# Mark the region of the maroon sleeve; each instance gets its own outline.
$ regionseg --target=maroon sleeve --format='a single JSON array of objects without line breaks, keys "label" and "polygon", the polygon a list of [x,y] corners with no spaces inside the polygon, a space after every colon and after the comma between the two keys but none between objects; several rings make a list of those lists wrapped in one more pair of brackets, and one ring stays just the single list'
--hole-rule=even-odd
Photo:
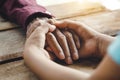
[{"label": "maroon sleeve", "polygon": [[50,13],[48,13],[46,9],[43,7],[39,5],[37,5],[36,0],[0,0],[0,11],[1,13],[6,15],[8,18],[9,19],[15,22],[20,25],[22,25],[25,29],[27,25],[33,18],[38,17],[46,17],[50,18],[52,17]]}]

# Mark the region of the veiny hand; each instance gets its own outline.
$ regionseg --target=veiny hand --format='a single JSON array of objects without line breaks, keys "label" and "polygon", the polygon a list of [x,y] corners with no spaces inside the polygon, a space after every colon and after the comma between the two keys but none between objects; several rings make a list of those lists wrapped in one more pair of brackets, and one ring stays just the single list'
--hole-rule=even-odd
[{"label": "veiny hand", "polygon": [[[24,50],[23,55],[24,60],[27,65],[40,79],[47,80],[72,80],[76,79],[74,80],[82,79],[82,80],[86,78],[87,77],[89,77],[89,74],[84,73],[86,72],[81,72],[71,69],[65,67],[55,63],[52,61],[48,59],[50,59],[49,52],[48,54],[47,50],[44,49],[45,45],[45,40],[46,36],[45,35],[48,31],[49,29],[49,32],[52,28],[52,25],[49,24],[44,22],[44,24],[41,23],[41,26],[37,27],[27,39],[26,41]],[[62,79],[61,77],[60,75],[62,75]],[[51,26],[51,29],[50,28]]]},{"label": "veiny hand", "polygon": [[[52,33],[50,31],[47,35],[47,42],[45,43],[49,44],[47,46],[47,50],[50,52],[48,49],[48,48],[54,52],[54,53],[59,59],[64,60],[66,60],[64,61],[68,64],[72,64],[73,60],[75,60],[79,59],[78,50],[76,50],[80,48],[80,44],[78,36],[73,32],[67,31],[65,30],[61,31],[57,29]],[[33,23],[32,22],[28,28],[27,35],[28,38],[34,30],[41,25],[40,21],[39,23],[36,21],[42,20],[46,22],[46,23],[50,23],[51,25],[52,21],[53,20],[49,20],[45,18],[46,19],[38,19],[40,18],[36,19]]]},{"label": "veiny hand", "polygon": [[79,57],[81,58],[93,56],[98,56],[96,57],[104,56],[105,53],[107,53],[107,48],[110,43],[113,39],[112,37],[106,35],[100,34],[102,33],[97,32],[89,27],[89,26],[82,23],[77,22],[73,21],[66,20],[64,21],[57,21],[54,23],[57,28],[71,30],[73,31],[79,36],[80,40],[81,46],[79,50]]},{"label": "veiny hand", "polygon": [[47,36],[47,41],[50,47],[54,52],[59,59],[64,59],[67,64],[72,64],[73,62],[73,60],[75,60],[79,59],[78,51],[77,48],[80,48],[80,45],[78,36],[76,34],[69,32],[71,31],[67,31],[65,30],[61,31],[58,29],[56,29],[53,33],[52,35],[52,33],[48,33]]},{"label": "veiny hand", "polygon": [[46,50],[44,50],[45,45],[46,35],[48,32],[49,30],[50,32],[55,30],[55,26],[45,22],[45,21],[40,20],[38,19],[37,21],[30,25],[33,26],[37,26],[35,25],[39,26],[35,28],[33,32],[32,30],[32,32],[29,36],[29,38],[28,36],[25,44],[25,52],[27,49],[31,49],[31,51],[33,47],[36,47],[41,50],[45,52],[46,53],[42,55],[44,55],[49,58],[50,58],[50,57]]}]

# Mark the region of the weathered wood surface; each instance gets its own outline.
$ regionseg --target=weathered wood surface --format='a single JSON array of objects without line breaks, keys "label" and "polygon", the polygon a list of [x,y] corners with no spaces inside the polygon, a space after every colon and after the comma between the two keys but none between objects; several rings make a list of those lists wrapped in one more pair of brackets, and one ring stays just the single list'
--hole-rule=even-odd
[{"label": "weathered wood surface", "polygon": [[[120,18],[118,17],[120,17],[119,13],[120,15],[120,10],[117,10],[117,11],[102,13],[88,16],[84,17],[78,17],[80,16],[72,18],[69,19],[80,21],[85,23],[94,29],[100,32],[110,35],[116,35],[116,34],[120,29]],[[22,32],[18,30],[20,29],[14,29],[12,30],[4,31],[0,32],[0,47],[1,45],[0,52],[0,61],[8,60],[9,59],[13,58],[20,57],[23,50],[23,46],[25,39],[25,38],[22,33]]]},{"label": "weathered wood surface", "polygon": [[104,12],[90,15],[82,17],[75,17],[70,19],[80,21],[86,24],[97,31],[105,34],[112,35],[116,35],[118,31],[119,33],[120,29],[120,10],[117,10],[109,12]]},{"label": "weathered wood surface", "polygon": [[0,65],[0,80],[38,80],[38,79],[33,73],[29,71],[29,69],[24,66],[24,62],[22,61],[17,61],[15,62],[8,63],[6,64]]},{"label": "weathered wood surface", "polygon": [[6,30],[17,27],[19,26],[15,24],[2,18],[0,14],[0,31],[5,30]]},{"label": "weathered wood surface", "polygon": [[77,1],[73,1],[75,2],[71,2],[57,5],[50,6],[46,7],[50,13],[51,12],[57,19],[62,19],[78,16],[84,16],[88,14],[99,12],[109,11],[107,9],[100,4],[98,3],[90,3],[92,2],[84,3],[80,3]]},{"label": "weathered wood surface", "polygon": [[23,55],[21,54],[23,50],[23,47],[25,39],[25,34],[22,29],[14,29],[12,30],[4,31],[0,32],[0,61],[2,61],[14,58],[19,57],[21,57]]},{"label": "weathered wood surface", "polygon": [[[0,46],[3,46],[0,49],[0,61],[2,61],[18,57],[20,57],[23,50],[23,45],[25,38],[24,38],[22,33],[19,29],[15,29],[7,31],[4,31],[10,29],[17,27],[19,26],[17,25],[16,25],[0,17],[0,31],[3,31],[1,32],[0,33]],[[74,15],[75,16],[79,15],[77,14],[84,15],[92,12],[103,11],[105,10],[105,8],[99,4],[100,5],[93,3],[89,4],[89,7],[85,7],[85,4],[80,6],[81,5],[75,2],[71,2],[73,3],[67,3],[58,5],[50,6],[47,7],[49,11],[55,15],[58,19],[64,18],[71,17]],[[72,12],[73,8],[75,8],[74,12],[73,10]],[[64,13],[65,14],[60,14],[60,13]],[[92,5],[95,4],[94,6]],[[72,9],[71,7],[72,5]],[[64,7],[64,11],[63,9]],[[89,12],[86,12],[87,11]]]},{"label": "weathered wood surface", "polygon": [[[47,7],[50,12],[54,14],[57,18],[58,19],[68,19],[80,21],[85,23],[94,29],[100,32],[110,35],[115,35],[120,29],[119,24],[120,26],[120,10],[109,12],[102,13],[96,14],[94,14],[86,16],[88,14],[97,12],[101,11],[101,12],[105,10],[106,11],[101,5],[94,5],[94,7],[92,3],[90,8],[85,7],[81,7],[77,2],[76,5],[72,3],[70,4],[61,4],[57,6],[56,5],[54,6]],[[25,40],[25,35],[22,29],[20,28],[9,30],[5,30],[8,29],[14,28],[17,26],[14,24],[9,22],[4,20],[5,19],[0,18],[0,54],[0,61],[3,61],[19,57],[23,56],[22,55],[23,48]],[[5,64],[0,65],[0,80],[38,80],[38,79],[29,69],[25,67],[23,60],[19,61],[18,61]],[[88,73],[92,73],[94,69],[96,66],[96,64],[87,62],[84,62],[80,63],[76,63],[73,65],[69,65],[68,67],[74,68],[79,70],[84,71]],[[97,9],[95,8],[96,6],[97,8]],[[72,4],[72,9],[71,7]],[[3,31],[4,30],[6,31]]]},{"label": "weathered wood surface", "polygon": [[[65,18],[63,19],[76,16],[80,15],[78,16],[82,16],[92,13],[101,12],[99,11],[103,12],[101,11],[106,11],[106,9],[101,5],[97,3],[91,3],[81,4],[77,2],[71,2],[62,4],[57,5],[49,6],[46,7],[50,13],[51,12],[57,19],[60,19]],[[14,28],[19,26],[15,24],[5,20],[6,19],[4,19],[0,17],[0,31],[3,30]]]},{"label": "weathered wood surface", "polygon": [[[13,62],[1,65],[0,66],[0,80],[39,80],[25,65],[23,60],[18,61],[14,62]],[[90,74],[94,71],[94,65],[89,62],[85,62],[87,63],[84,62],[83,63],[79,63],[67,66],[73,68],[74,68],[78,70],[86,72]]]}]

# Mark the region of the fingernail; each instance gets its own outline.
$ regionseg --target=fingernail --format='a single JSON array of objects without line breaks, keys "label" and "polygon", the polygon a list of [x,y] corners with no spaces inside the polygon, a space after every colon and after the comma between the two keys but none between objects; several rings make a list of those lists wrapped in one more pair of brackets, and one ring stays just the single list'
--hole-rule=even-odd
[{"label": "fingernail", "polygon": [[73,60],[78,60],[79,58],[78,54],[76,53],[74,53],[73,56]]},{"label": "fingernail", "polygon": [[68,64],[72,64],[73,62],[71,58],[72,57],[68,57],[66,60],[67,65]]},{"label": "fingernail", "polygon": [[49,30],[51,32],[52,32],[57,28],[53,25],[52,24]]},{"label": "fingernail", "polygon": [[65,57],[63,53],[61,51],[59,54],[59,58],[61,59],[65,59]]}]

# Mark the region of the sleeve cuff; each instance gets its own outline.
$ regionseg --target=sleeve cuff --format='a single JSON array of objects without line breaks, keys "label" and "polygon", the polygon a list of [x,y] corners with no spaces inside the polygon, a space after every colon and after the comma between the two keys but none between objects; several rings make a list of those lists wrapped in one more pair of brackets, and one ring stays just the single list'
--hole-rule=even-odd
[{"label": "sleeve cuff", "polygon": [[[47,11],[44,7],[34,6],[36,7],[32,6],[28,6],[30,7],[26,7],[22,8],[25,10],[21,10],[19,14],[21,16],[16,17],[19,19],[17,19],[18,21],[17,22],[24,27],[25,30],[30,21],[32,21],[34,18],[39,17],[43,17],[52,18],[53,16],[48,12]],[[23,13],[23,11],[24,11],[24,12]]]}]

